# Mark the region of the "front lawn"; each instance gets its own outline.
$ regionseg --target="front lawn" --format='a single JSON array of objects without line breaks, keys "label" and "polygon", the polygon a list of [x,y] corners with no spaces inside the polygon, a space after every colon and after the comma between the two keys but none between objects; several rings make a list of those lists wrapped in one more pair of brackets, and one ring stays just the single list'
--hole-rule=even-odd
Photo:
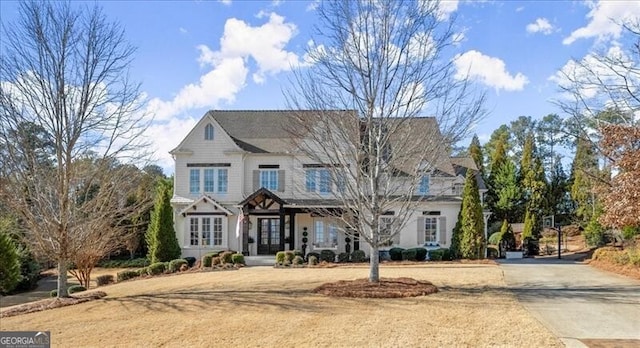
[{"label": "front lawn", "polygon": [[496,265],[444,264],[392,266],[381,266],[381,277],[408,277],[432,282],[441,291],[427,296],[398,299],[362,299],[329,297],[312,293],[313,289],[326,282],[367,277],[368,267],[364,266],[308,269],[275,269],[271,267],[248,267],[235,272],[213,272],[191,273],[126,282],[99,288],[109,294],[106,298],[67,307],[1,319],[1,329],[51,331],[53,346],[243,346],[351,346],[546,346],[562,346],[558,340],[525,310],[505,288],[501,270]]}]

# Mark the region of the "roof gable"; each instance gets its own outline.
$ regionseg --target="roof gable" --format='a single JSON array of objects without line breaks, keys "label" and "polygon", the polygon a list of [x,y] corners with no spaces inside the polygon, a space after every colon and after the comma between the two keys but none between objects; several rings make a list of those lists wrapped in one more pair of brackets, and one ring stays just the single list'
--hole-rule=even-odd
[{"label": "roof gable", "polygon": [[214,137],[221,137],[238,151],[242,151],[243,150],[217,121],[208,112],[201,118],[185,137],[176,147],[168,152],[173,155],[182,152],[191,152],[195,149],[188,148],[187,146],[191,141],[196,139],[196,137],[204,137],[204,128],[208,122],[213,125],[215,130]]},{"label": "roof gable", "polygon": [[235,215],[231,211],[227,209],[214,199],[207,195],[202,195],[197,199],[180,211],[180,214],[184,215],[191,211],[198,210],[198,209],[203,210],[202,205],[213,207],[207,210],[212,211],[210,210],[222,212],[227,215]]}]

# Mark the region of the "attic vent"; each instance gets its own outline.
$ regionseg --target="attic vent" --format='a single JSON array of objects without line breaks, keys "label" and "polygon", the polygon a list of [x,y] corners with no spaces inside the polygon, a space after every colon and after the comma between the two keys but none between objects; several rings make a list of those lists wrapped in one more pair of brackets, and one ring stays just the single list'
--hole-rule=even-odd
[{"label": "attic vent", "polygon": [[279,169],[280,166],[278,165],[264,164],[257,167],[260,169]]},{"label": "attic vent", "polygon": [[441,212],[439,211],[423,211],[423,215],[436,216],[440,216],[441,214]]}]

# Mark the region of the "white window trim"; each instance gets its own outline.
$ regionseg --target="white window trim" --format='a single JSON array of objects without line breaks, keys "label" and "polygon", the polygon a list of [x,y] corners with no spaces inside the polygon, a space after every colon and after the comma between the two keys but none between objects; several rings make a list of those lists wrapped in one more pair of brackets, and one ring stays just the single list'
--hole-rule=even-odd
[{"label": "white window trim", "polygon": [[[200,215],[196,216],[192,215],[187,215],[184,224],[185,228],[184,239],[184,249],[228,249],[228,217],[225,215]],[[222,241],[221,245],[213,245],[214,227],[214,218],[221,218],[222,222]],[[204,218],[210,218],[210,224],[211,244],[206,246],[202,244],[202,227]],[[198,219],[198,245],[191,245],[191,221],[192,217]]]},{"label": "white window trim", "polygon": [[[441,215],[427,215],[429,216],[424,216],[424,237],[425,237],[421,244],[428,243],[442,244],[441,243],[440,239],[439,241],[440,221]],[[435,219],[436,224],[435,233],[435,241],[426,241],[427,233],[428,235],[427,228],[427,219]]]},{"label": "white window trim", "polygon": [[[313,242],[312,244],[313,250],[337,250],[338,248],[339,242],[340,228],[338,224],[334,221],[330,219],[324,218],[314,218],[313,221]],[[329,236],[329,226],[331,225],[335,227],[336,231],[336,243],[332,246],[320,245],[317,240],[316,222],[323,222],[323,235]]]},{"label": "white window trim", "polygon": [[[199,195],[205,193],[220,195],[225,195],[229,193],[229,182],[230,172],[228,167],[196,167],[194,168],[189,168],[189,183],[188,183],[190,195]],[[227,174],[226,176],[227,180],[226,187],[227,190],[225,192],[219,191],[219,172],[222,170],[226,170]],[[213,170],[213,191],[207,190],[205,184],[205,170]],[[198,177],[199,191],[197,192],[191,192],[191,171],[198,171],[199,179]]]},{"label": "white window trim", "polygon": [[[279,169],[259,169],[259,186],[267,189],[271,191],[277,191],[279,187],[279,172],[278,174]],[[269,187],[265,185],[267,182],[271,183],[271,181],[269,180],[263,184],[262,177],[263,179],[263,173],[275,173],[275,187]]]},{"label": "white window trim", "polygon": [[[208,123],[204,128],[204,140],[207,141],[213,141],[215,138],[215,129],[211,123]],[[210,138],[209,135],[209,128],[210,130]]]},{"label": "white window trim", "polygon": [[[324,196],[330,195],[334,193],[334,186],[337,188],[336,184],[333,179],[330,170],[326,168],[306,168],[304,177],[305,183],[305,192],[310,193],[315,193]],[[321,191],[321,178],[322,172],[326,172],[329,176],[329,190],[326,192]],[[311,191],[307,185],[308,174],[311,170],[314,172],[313,179],[314,187]]]}]

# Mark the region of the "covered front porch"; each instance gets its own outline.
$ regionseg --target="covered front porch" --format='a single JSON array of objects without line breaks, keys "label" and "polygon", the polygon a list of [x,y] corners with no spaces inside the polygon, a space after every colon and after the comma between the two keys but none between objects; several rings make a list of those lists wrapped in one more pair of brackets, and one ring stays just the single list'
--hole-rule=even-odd
[{"label": "covered front porch", "polygon": [[290,200],[286,201],[267,189],[261,188],[238,204],[240,215],[236,231],[241,237],[242,252],[246,255],[275,255],[278,251],[291,250],[299,250],[305,253],[327,249],[332,249],[336,254],[360,249],[359,241],[348,239],[342,228],[337,228],[338,224],[330,216],[336,214],[340,209],[337,201],[321,200]]}]

